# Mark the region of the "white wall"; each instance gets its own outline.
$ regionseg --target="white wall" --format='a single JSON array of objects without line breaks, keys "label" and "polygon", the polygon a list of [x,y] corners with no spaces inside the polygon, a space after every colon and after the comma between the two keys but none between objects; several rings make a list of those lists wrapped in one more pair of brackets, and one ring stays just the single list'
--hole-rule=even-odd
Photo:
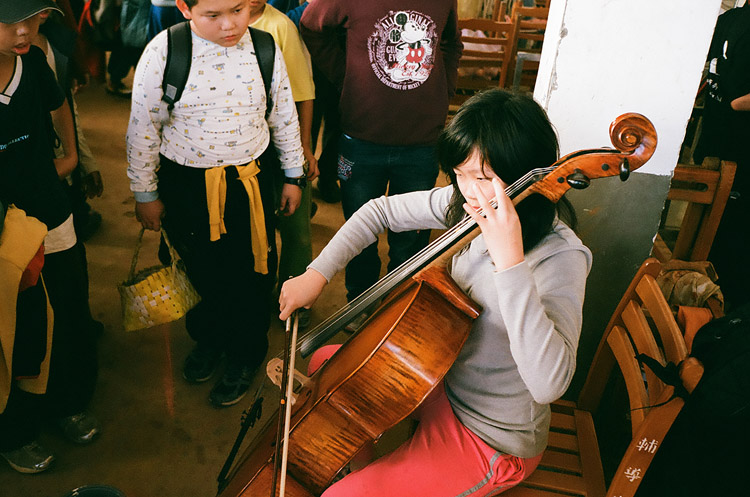
[{"label": "white wall", "polygon": [[615,178],[599,180],[583,191],[571,191],[567,196],[576,209],[579,221],[578,234],[594,254],[593,265],[587,283],[583,328],[579,348],[577,372],[567,396],[573,398],[580,387],[608,319],[639,266],[649,256],[680,149],[699,85],[721,0],[552,0],[534,97],[546,110],[559,135],[562,154],[584,149],[610,147],[609,125],[620,114],[637,111],[652,120],[659,139],[654,156],[624,183]]},{"label": "white wall", "polygon": [[658,136],[657,151],[649,162],[640,171],[669,176],[674,168],[698,87],[721,0],[553,0],[551,9],[534,97],[547,111],[559,134],[562,154],[581,149],[610,145],[608,134],[609,123],[620,114],[627,112],[641,112],[654,123]]}]

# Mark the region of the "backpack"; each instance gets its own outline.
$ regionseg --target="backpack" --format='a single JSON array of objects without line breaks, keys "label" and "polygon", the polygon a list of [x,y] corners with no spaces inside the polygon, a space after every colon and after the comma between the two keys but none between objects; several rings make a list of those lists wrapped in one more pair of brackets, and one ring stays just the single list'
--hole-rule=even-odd
[{"label": "backpack", "polygon": [[149,40],[148,38],[149,20],[151,5],[150,0],[123,0],[120,20],[120,29],[123,45],[140,49],[144,48]]},{"label": "backpack", "polygon": [[[167,57],[162,84],[163,93],[162,100],[166,102],[170,111],[181,97],[189,74],[192,58],[192,36],[188,20],[172,26],[168,29],[168,46]],[[275,49],[275,43],[271,34],[248,26],[254,47],[266,94],[266,119],[273,105],[271,97],[271,81],[274,67]]]},{"label": "backpack", "polygon": [[695,389],[686,399],[685,405],[664,439],[637,493],[638,496],[659,496],[672,495],[687,496],[740,495],[746,492],[745,476],[748,447],[750,443],[750,304],[746,304],[723,317],[709,322],[698,331],[693,342],[691,355],[701,361],[704,367],[704,374]]}]

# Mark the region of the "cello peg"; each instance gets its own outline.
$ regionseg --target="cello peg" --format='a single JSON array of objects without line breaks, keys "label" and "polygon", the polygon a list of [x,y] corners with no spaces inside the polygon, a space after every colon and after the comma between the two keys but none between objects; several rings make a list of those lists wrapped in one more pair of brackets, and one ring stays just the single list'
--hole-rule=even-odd
[{"label": "cello peg", "polygon": [[590,180],[580,169],[576,169],[575,171],[566,178],[567,182],[572,188],[581,190],[587,188],[590,184]]},{"label": "cello peg", "polygon": [[627,158],[623,157],[620,163],[619,172],[619,176],[621,181],[625,181],[629,178],[630,172],[630,168],[629,163]]}]

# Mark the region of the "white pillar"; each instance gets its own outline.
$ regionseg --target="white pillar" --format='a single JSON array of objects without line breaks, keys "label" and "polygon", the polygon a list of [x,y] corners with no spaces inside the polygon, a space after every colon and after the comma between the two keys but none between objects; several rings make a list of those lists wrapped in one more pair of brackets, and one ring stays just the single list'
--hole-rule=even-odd
[{"label": "white pillar", "polygon": [[693,107],[721,0],[552,0],[534,97],[546,110],[559,135],[562,155],[581,149],[611,146],[608,133],[610,121],[623,113],[638,112],[652,120],[658,135],[657,149],[650,161],[623,183],[615,178],[593,182],[589,189],[568,194],[579,216],[581,237],[594,253],[594,265],[588,281],[584,328],[579,352],[579,370],[570,393],[579,388],[607,320],[640,264],[649,255],[680,148]]}]

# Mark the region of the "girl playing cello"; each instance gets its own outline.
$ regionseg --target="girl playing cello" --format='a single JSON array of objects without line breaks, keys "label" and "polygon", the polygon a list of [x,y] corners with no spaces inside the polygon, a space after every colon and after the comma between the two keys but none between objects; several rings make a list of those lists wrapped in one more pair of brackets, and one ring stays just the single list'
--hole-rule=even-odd
[{"label": "girl playing cello", "polygon": [[[557,214],[559,205],[535,194],[515,207],[503,189],[534,168],[550,166],[558,157],[557,137],[545,113],[531,98],[493,89],[467,100],[444,131],[438,143],[438,160],[452,184],[443,188],[373,199],[348,220],[303,275],[285,282],[280,297],[280,319],[285,320],[296,308],[310,308],[334,274],[386,229],[397,231],[421,229],[444,229],[458,223],[466,213],[476,221],[483,233],[453,257],[450,272],[453,279],[483,309],[451,370],[414,414],[419,423],[413,436],[399,448],[329,487],[323,496],[490,496],[516,485],[534,471],[546,446],[550,419],[550,404],[565,392],[574,373],[586,278],[591,264],[591,253]],[[323,348],[310,361],[321,363]],[[491,207],[489,198],[497,198],[498,208]]]}]

